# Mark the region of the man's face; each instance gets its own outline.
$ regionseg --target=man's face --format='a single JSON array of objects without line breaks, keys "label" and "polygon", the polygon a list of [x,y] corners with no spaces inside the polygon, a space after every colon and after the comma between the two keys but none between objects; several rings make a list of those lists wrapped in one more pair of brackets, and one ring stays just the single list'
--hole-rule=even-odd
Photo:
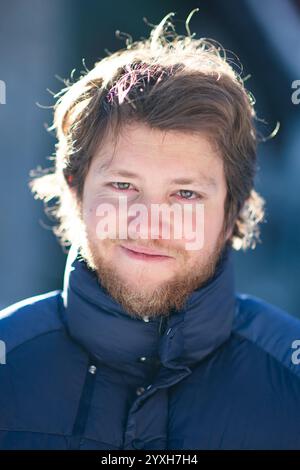
[{"label": "man's face", "polygon": [[[168,315],[172,308],[182,308],[189,294],[210,278],[213,274],[222,249],[227,239],[223,233],[226,186],[222,160],[204,135],[188,134],[176,131],[165,132],[151,129],[141,123],[124,127],[115,146],[108,141],[94,157],[85,180],[81,209],[84,232],[82,253],[90,268],[95,270],[101,283],[115,300],[122,304],[126,311],[134,317]],[[184,209],[193,218],[190,227],[194,233],[203,231],[202,245],[192,249],[188,248],[190,239],[184,229],[179,238],[175,234],[175,223],[168,211],[154,222],[154,217],[141,218],[137,225],[137,216],[130,212],[134,204],[141,204],[150,214],[154,205],[176,206],[183,211],[181,222],[184,226]],[[197,219],[196,207],[202,204],[203,218]],[[106,238],[103,237],[104,229],[99,223],[105,217]],[[127,234],[121,236],[120,226],[127,228]],[[119,205],[121,197],[124,205]],[[140,254],[145,250],[148,254]]]}]

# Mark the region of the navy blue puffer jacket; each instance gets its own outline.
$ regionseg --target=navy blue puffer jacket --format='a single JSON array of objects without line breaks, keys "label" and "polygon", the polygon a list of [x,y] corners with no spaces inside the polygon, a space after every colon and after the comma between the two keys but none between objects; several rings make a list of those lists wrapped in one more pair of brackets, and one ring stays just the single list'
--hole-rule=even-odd
[{"label": "navy blue puffer jacket", "polygon": [[173,313],[169,319],[135,319],[126,314],[99,284],[95,275],[72,249],[68,257],[63,288],[16,303],[1,312],[0,338],[6,345],[6,364],[0,364],[0,449],[7,449],[292,449],[300,449],[300,364],[293,359],[293,342],[300,339],[300,321],[256,297],[235,293],[232,248],[227,246],[213,278],[205,285],[191,294],[184,309]]}]

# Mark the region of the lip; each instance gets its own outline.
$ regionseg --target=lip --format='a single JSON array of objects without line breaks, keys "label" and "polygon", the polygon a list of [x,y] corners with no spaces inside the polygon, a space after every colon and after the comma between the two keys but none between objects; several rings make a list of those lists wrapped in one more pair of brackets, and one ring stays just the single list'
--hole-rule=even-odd
[{"label": "lip", "polygon": [[120,247],[126,254],[132,258],[137,259],[139,259],[147,261],[164,261],[173,259],[173,257],[166,255],[165,255],[161,252],[156,251],[145,248],[137,247],[133,246],[129,248],[123,245],[120,245]]}]

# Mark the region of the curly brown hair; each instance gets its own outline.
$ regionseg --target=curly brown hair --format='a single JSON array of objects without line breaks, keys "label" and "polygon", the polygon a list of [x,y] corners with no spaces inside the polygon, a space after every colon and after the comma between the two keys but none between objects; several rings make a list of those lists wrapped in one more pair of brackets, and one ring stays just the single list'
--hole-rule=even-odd
[{"label": "curly brown hair", "polygon": [[[85,70],[76,82],[65,81],[66,86],[55,96],[57,100],[54,106],[54,122],[50,129],[56,131],[57,140],[55,155],[55,166],[45,171],[39,169],[30,175],[34,177],[29,183],[35,197],[44,200],[48,215],[53,215],[59,221],[53,230],[64,246],[76,241],[76,208],[81,201],[85,178],[93,156],[108,136],[117,136],[124,124],[139,122],[160,130],[175,130],[187,133],[204,131],[223,159],[227,188],[225,203],[225,230],[231,228],[230,244],[236,249],[254,248],[259,238],[259,224],[264,218],[264,200],[254,189],[254,179],[257,168],[257,134],[255,126],[254,98],[245,88],[243,79],[230,63],[225,50],[218,42],[205,38],[195,39],[188,26],[193,11],[186,22],[187,35],[182,36],[177,34],[170,19],[175,13],[167,14],[160,23],[152,28],[149,38],[133,42],[128,37],[125,47],[95,63],[92,71]],[[52,200],[56,201],[54,207],[47,204]],[[73,195],[75,190],[75,205]]]}]

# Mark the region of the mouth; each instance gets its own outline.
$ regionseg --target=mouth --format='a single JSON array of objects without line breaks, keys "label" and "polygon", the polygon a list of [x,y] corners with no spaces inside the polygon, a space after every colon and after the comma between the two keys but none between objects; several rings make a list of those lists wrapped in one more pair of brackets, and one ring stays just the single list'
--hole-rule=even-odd
[{"label": "mouth", "polygon": [[133,247],[129,248],[122,245],[120,245],[121,250],[129,257],[132,259],[147,261],[166,261],[174,259],[173,257],[169,256],[157,251],[148,249],[148,248],[137,247]]}]

